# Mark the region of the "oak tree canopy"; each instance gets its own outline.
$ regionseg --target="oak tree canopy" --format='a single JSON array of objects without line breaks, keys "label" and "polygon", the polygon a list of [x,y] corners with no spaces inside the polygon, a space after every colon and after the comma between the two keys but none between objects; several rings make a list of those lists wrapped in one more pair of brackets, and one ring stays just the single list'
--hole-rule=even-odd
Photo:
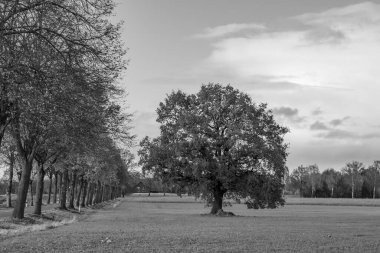
[{"label": "oak tree canopy", "polygon": [[255,104],[248,95],[228,85],[209,84],[202,86],[198,93],[188,95],[181,91],[171,93],[159,106],[157,110],[161,133],[159,137],[152,139],[146,137],[141,141],[140,162],[144,170],[172,181],[182,186],[186,185],[195,193],[209,200],[212,204],[211,214],[215,214],[222,209],[223,198],[227,195],[234,198],[246,198],[248,208],[274,208],[285,203],[282,197],[283,179],[286,169],[287,145],[282,138],[289,130],[276,122],[266,104]]}]

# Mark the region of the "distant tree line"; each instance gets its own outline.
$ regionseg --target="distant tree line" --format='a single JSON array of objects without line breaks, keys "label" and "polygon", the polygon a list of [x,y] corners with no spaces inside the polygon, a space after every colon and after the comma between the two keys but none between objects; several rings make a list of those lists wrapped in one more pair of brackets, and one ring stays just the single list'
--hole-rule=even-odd
[{"label": "distant tree line", "polygon": [[364,166],[363,163],[357,161],[353,161],[346,164],[345,167],[340,170],[336,170],[331,168],[325,170],[321,173],[317,165],[302,166],[302,165],[295,169],[286,179],[286,193],[291,194],[299,194],[300,197],[305,197],[328,198],[332,197],[337,198],[380,198],[380,161],[374,161],[374,163],[368,166]]}]

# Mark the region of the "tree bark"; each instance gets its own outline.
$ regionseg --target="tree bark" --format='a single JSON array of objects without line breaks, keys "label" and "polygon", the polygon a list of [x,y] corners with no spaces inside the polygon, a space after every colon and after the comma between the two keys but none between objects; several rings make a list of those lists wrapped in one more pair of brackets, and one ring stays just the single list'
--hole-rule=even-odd
[{"label": "tree bark", "polygon": [[13,183],[13,178],[14,166],[15,156],[14,152],[11,152],[9,162],[9,177],[8,181],[7,196],[7,207],[12,207],[11,198]]},{"label": "tree bark", "polygon": [[62,173],[62,184],[60,188],[60,209],[62,209],[67,210],[66,203],[66,195],[67,187],[68,175],[68,171],[66,167]]},{"label": "tree bark", "polygon": [[72,175],[70,190],[70,195],[69,204],[69,208],[73,209],[75,208],[74,205],[75,194],[76,178],[76,172],[74,171],[73,170]]},{"label": "tree bark", "polygon": [[87,190],[87,185],[88,185],[86,180],[83,180],[83,188],[81,201],[80,205],[81,207],[85,207],[86,202]]},{"label": "tree bark", "polygon": [[48,197],[47,204],[50,204],[51,200],[52,187],[53,183],[53,172],[51,171],[49,171],[49,182]]},{"label": "tree bark", "polygon": [[374,177],[374,182],[373,195],[373,199],[377,198],[376,197],[376,174],[377,170],[375,170]]},{"label": "tree bark", "polygon": [[111,190],[110,196],[111,200],[115,199],[115,188],[117,188],[113,186],[112,185]]},{"label": "tree bark", "polygon": [[54,189],[53,202],[54,204],[57,203],[57,197],[58,189],[57,191],[58,183],[58,179],[57,181],[58,173],[59,172],[55,172],[54,175]]},{"label": "tree bark", "polygon": [[105,192],[106,190],[106,185],[104,184],[102,184],[101,189],[101,195],[99,203],[100,201],[100,203],[105,201],[106,196]]},{"label": "tree bark", "polygon": [[352,173],[352,186],[351,184],[352,188],[352,200],[354,197],[354,192],[355,188],[354,181],[353,171]]},{"label": "tree bark", "polygon": [[86,201],[86,206],[88,206],[92,205],[92,199],[93,195],[92,194],[93,188],[93,184],[90,182],[88,182],[87,186],[88,184],[88,186]]},{"label": "tree bark", "polygon": [[214,190],[213,197],[214,197],[212,205],[211,214],[215,214],[220,210],[222,210],[223,206],[223,196],[225,192],[218,187]]},{"label": "tree bark", "polygon": [[100,181],[98,181],[96,191],[95,200],[95,204],[100,203],[101,199],[102,187],[100,186],[102,186]]},{"label": "tree bark", "polygon": [[25,204],[29,187],[30,181],[30,177],[32,169],[33,161],[33,156],[30,155],[30,156],[25,159],[23,159],[24,166],[22,168],[21,178],[18,189],[16,204],[14,209],[12,215],[15,218],[21,219],[24,218]]},{"label": "tree bark", "polygon": [[42,203],[43,194],[44,186],[44,181],[45,171],[42,164],[40,165],[39,166],[37,175],[36,194],[36,201],[34,209],[34,214],[37,215],[41,215]]},{"label": "tree bark", "polygon": [[31,202],[31,206],[34,206],[33,195],[33,180],[30,180],[30,190]]},{"label": "tree bark", "polygon": [[62,185],[63,179],[62,181],[63,177],[63,172],[61,172],[63,171],[59,172],[58,177],[58,186],[57,190],[58,196],[58,201],[60,204],[61,199]]},{"label": "tree bark", "polygon": [[83,175],[80,180],[78,194],[77,192],[76,206],[79,207],[80,205],[80,199],[83,187],[84,182],[83,177]]}]

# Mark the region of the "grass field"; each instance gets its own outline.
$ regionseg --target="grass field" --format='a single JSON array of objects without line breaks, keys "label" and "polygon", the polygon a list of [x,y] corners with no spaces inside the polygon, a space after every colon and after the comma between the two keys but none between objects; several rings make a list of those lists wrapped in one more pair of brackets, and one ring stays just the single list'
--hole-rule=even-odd
[{"label": "grass field", "polygon": [[[380,208],[374,207],[351,206],[291,205],[273,210],[249,210],[243,205],[235,205],[224,209],[234,212],[238,217],[227,218],[199,215],[210,211],[201,204],[191,202],[191,198],[184,197],[175,204],[176,197],[155,197],[133,196],[129,198],[128,213],[129,219],[129,229],[135,240],[149,248],[169,249],[207,252],[212,251],[238,252],[242,251],[269,252],[281,251],[314,252],[380,252],[380,246],[379,238],[380,232]],[[294,204],[297,199],[292,199]]]},{"label": "grass field", "polygon": [[[237,217],[217,217],[207,215],[209,208],[204,208],[204,204],[186,196],[182,198],[175,196],[164,196],[155,194],[150,197],[135,194],[124,198],[117,207],[112,207],[99,211],[84,221],[46,231],[41,231],[26,235],[0,240],[0,251],[27,252],[31,251],[80,252],[380,252],[380,207],[364,205],[348,206],[347,202],[342,205],[333,205],[329,202],[325,205],[296,204],[296,199],[291,200],[293,204],[275,210],[249,210],[242,204],[235,204],[231,207],[226,207],[225,210],[234,212]],[[112,243],[104,243],[107,237]]]}]

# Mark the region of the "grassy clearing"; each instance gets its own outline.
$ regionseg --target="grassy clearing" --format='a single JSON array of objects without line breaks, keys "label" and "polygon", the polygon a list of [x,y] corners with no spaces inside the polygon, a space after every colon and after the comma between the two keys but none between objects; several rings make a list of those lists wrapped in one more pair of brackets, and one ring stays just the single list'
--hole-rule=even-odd
[{"label": "grassy clearing", "polygon": [[54,228],[72,223],[82,219],[90,214],[95,209],[100,209],[106,206],[112,204],[115,208],[121,201],[116,200],[114,201],[104,202],[96,205],[89,208],[82,208],[80,213],[78,210],[61,210],[57,208],[52,208],[42,212],[42,215],[26,214],[25,219],[14,219],[9,217],[5,218],[0,218],[0,236],[9,236],[31,232],[45,230]]},{"label": "grassy clearing", "polygon": [[[211,217],[207,215],[201,215],[211,211],[200,203],[195,203],[193,198],[183,197],[184,198],[155,196],[151,197],[139,196],[131,196],[125,204],[128,227],[124,240],[128,241],[127,250],[133,252],[174,252],[178,251],[195,252],[331,252],[380,252],[380,244],[378,237],[380,230],[380,208],[364,206],[289,205],[282,208],[271,210],[249,210],[242,204],[235,204],[231,207],[226,207],[225,210],[234,212],[238,217]],[[176,198],[179,202],[175,203]]]},{"label": "grassy clearing", "polygon": [[6,239],[0,241],[0,252],[152,252],[380,252],[380,243],[378,239],[380,232],[380,208],[372,206],[299,205],[288,205],[284,207],[272,210],[248,210],[244,204],[235,204],[231,207],[226,207],[225,210],[234,212],[237,217],[219,217],[203,215],[209,213],[210,208],[204,208],[204,204],[196,201],[192,197],[184,196],[180,198],[172,195],[164,197],[159,194],[148,197],[144,194],[127,196],[121,203],[108,205],[96,212],[87,219],[54,229],[54,233],[47,231],[37,231]]},{"label": "grassy clearing", "polygon": [[76,212],[70,211],[64,211],[55,209],[45,211],[41,216],[28,215],[23,219],[4,218],[0,219],[0,236],[6,236],[19,234],[36,231],[44,230],[53,228],[71,223],[77,220],[77,216]]}]

